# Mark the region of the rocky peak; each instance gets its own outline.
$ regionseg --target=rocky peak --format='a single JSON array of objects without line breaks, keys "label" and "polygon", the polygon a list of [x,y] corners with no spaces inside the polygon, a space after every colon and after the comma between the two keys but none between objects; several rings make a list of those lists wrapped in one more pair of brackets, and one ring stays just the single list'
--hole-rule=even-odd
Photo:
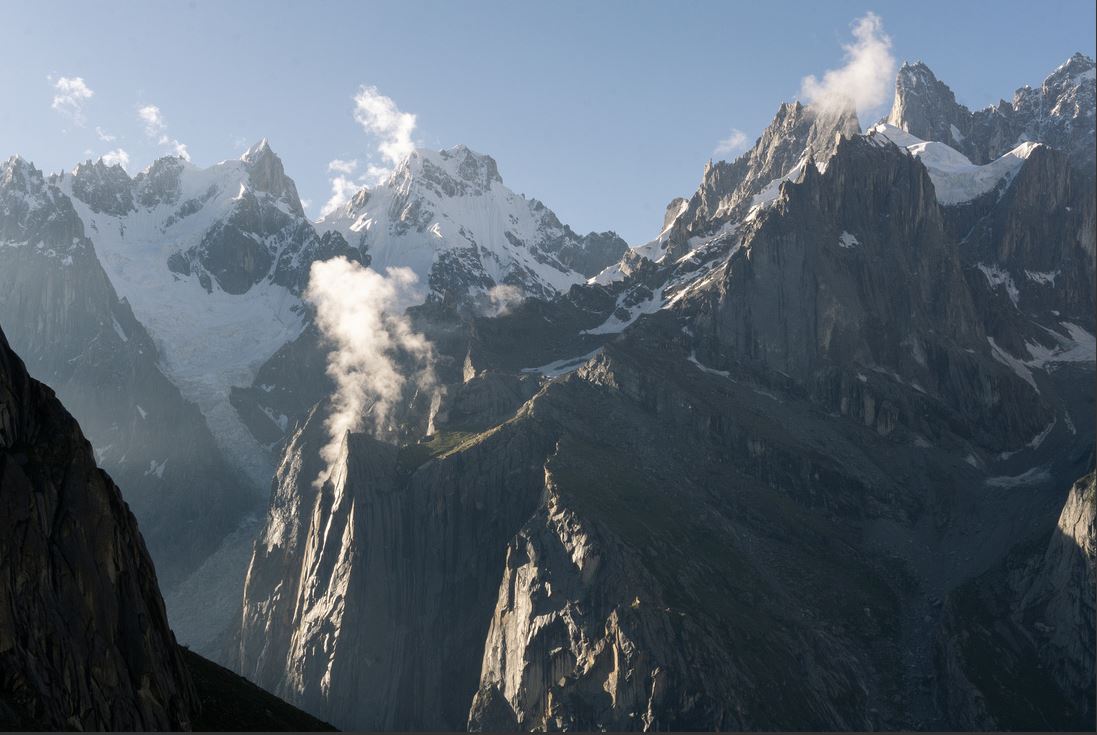
[{"label": "rocky peak", "polygon": [[1080,86],[1086,81],[1095,79],[1095,61],[1082,53],[1077,52],[1050,74],[1042,85],[1044,89],[1055,88],[1061,88],[1067,85]]},{"label": "rocky peak", "polygon": [[936,77],[927,65],[919,61],[914,63],[904,63],[897,75],[893,105],[887,119],[888,123],[925,140],[937,141],[952,144],[960,143],[971,130],[971,112],[957,102],[953,91]]},{"label": "rocky peak", "polygon": [[676,215],[671,216],[674,201],[669,205],[659,243],[662,252],[656,259],[669,255],[675,257],[683,254],[691,236],[715,232],[725,222],[738,220],[746,216],[756,196],[769,186],[792,173],[806,159],[825,165],[841,139],[857,135],[862,131],[852,102],[824,107],[797,102],[782,103],[770,124],[758,139],[752,149],[731,163],[720,161],[706,165],[700,186],[688,203],[678,205]]},{"label": "rocky peak", "polygon": [[409,192],[416,189],[446,197],[484,195],[490,191],[494,183],[503,184],[495,160],[487,155],[477,153],[462,144],[454,147],[438,151],[418,149],[412,152],[390,177],[389,184],[400,190]]},{"label": "rocky peak", "polygon": [[58,191],[33,164],[18,156],[13,156],[0,166],[0,242],[38,244],[49,243],[40,249],[45,255],[62,257],[84,246],[84,231],[69,199]]},{"label": "rocky peak", "polygon": [[895,100],[886,122],[924,140],[943,143],[958,150],[976,164],[985,164],[998,158],[1024,141],[1042,142],[1069,153],[1077,169],[1092,170],[1095,99],[1095,73],[1093,60],[1077,52],[1047,77],[1039,88],[1026,86],[1016,90],[1011,102],[1001,101],[998,105],[974,112],[957,102],[951,89],[937,78],[924,63],[904,64],[897,75]]},{"label": "rocky peak", "polygon": [[272,151],[267,139],[263,138],[241,156],[241,161],[245,164],[251,188],[255,191],[268,193],[277,198],[284,200],[291,210],[299,216],[305,216],[294,181],[286,175],[281,159]]},{"label": "rocky peak", "polygon": [[134,209],[133,188],[133,181],[119,164],[108,166],[101,158],[94,162],[89,160],[76,166],[72,172],[72,194],[86,203],[95,212],[104,212],[117,216],[122,216]]},{"label": "rocky peak", "polygon": [[13,155],[0,166],[0,187],[10,190],[15,190],[28,193],[39,190],[44,186],[44,179],[41,172],[30,162],[18,155]]},{"label": "rocky peak", "polygon": [[152,207],[162,204],[174,204],[179,198],[181,191],[181,175],[187,163],[182,157],[168,156],[156,160],[147,168],[133,177],[136,197],[139,204],[145,207]]}]

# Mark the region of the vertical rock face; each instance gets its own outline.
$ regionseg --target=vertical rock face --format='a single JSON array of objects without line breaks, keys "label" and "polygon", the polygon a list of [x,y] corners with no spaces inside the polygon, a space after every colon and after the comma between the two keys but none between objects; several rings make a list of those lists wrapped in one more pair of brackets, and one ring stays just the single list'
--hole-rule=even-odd
[{"label": "vertical rock face", "polygon": [[[266,685],[343,726],[488,730],[1042,728],[1080,727],[1093,702],[1079,687],[1093,677],[1092,600],[1073,593],[1094,583],[1075,548],[1091,549],[1091,507],[1066,498],[1070,483],[1093,466],[1093,184],[1054,144],[1030,144],[1003,166],[977,166],[951,147],[960,138],[990,141],[925,68],[908,70],[901,84],[929,95],[904,97],[899,114],[927,135],[954,134],[951,141],[891,142],[900,135],[859,135],[855,116],[786,104],[752,150],[735,162],[710,164],[694,197],[673,201],[659,237],[553,302],[530,299],[506,313],[448,333],[441,375],[450,393],[430,436],[400,448],[350,434],[330,481],[317,487],[305,466],[320,439],[316,413],[293,439],[249,578],[241,662]],[[267,374],[307,375],[314,398],[323,393],[316,362],[287,359]],[[492,187],[491,167],[471,168],[467,187]],[[1053,137],[1061,129],[1053,114],[1036,132]],[[292,405],[276,386],[269,400]]]},{"label": "vertical rock face", "polygon": [[152,564],[133,518],[110,477],[96,466],[89,444],[51,390],[31,378],[0,332],[0,598],[0,725],[7,729],[156,730],[190,729],[196,709],[196,696],[168,623]]},{"label": "vertical rock face", "polygon": [[451,461],[444,459],[419,467],[425,457],[412,448],[401,450],[363,435],[349,434],[331,477],[320,488],[313,485],[323,467],[306,459],[318,447],[320,417],[314,416],[289,445],[268,521],[257,542],[245,592],[240,666],[243,673],[286,699],[341,726],[372,728],[462,728],[476,687],[483,639],[497,587],[497,574],[506,540],[535,506],[544,476],[534,448],[545,441],[534,432],[501,429]]},{"label": "vertical rock face", "polygon": [[[162,373],[156,344],[112,286],[70,198],[29,163],[15,157],[0,167],[0,324],[34,373],[50,383],[77,417],[98,450],[97,460],[126,487],[127,498],[140,518],[165,581],[175,581],[213,549],[251,502],[241,478],[226,464],[198,408],[183,399],[177,387]],[[99,164],[79,173],[79,181],[94,178],[107,186],[126,172]],[[113,208],[109,200],[93,197],[100,207]]]},{"label": "vertical rock face", "polygon": [[1020,547],[999,566],[952,594],[938,642],[938,664],[941,669],[941,699],[952,720],[967,728],[990,729],[1008,726],[1020,729],[1060,728],[1081,729],[1092,727],[1095,715],[1094,664],[1095,566],[1097,562],[1097,526],[1095,520],[1097,489],[1093,472],[1073,484],[1049,540]]},{"label": "vertical rock face", "polygon": [[1094,596],[1097,556],[1097,475],[1090,473],[1072,486],[1058,523],[1022,604],[1024,608],[1034,611],[1043,609],[1042,625],[1032,624],[1042,639],[1041,657],[1052,678],[1060,684],[1067,697],[1077,703],[1080,724],[1093,721],[1095,716],[1094,669],[1093,649],[1097,643],[1094,628],[1096,602]]}]

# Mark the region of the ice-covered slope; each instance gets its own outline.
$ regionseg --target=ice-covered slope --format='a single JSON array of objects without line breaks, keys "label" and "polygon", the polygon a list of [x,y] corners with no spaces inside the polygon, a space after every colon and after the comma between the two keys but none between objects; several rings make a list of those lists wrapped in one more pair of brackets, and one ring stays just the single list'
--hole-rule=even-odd
[{"label": "ice-covered slope", "polygon": [[249,384],[256,369],[281,346],[299,334],[304,322],[299,296],[301,261],[323,247],[304,215],[295,189],[264,140],[241,158],[202,169],[178,158],[162,158],[131,180],[120,168],[108,169],[101,164],[85,164],[58,178],[58,187],[69,194],[113,286],[153,336],[160,349],[165,370],[186,398],[198,404],[220,444],[261,489],[269,483],[272,469],[267,452],[252,439],[227,401],[230,386]]},{"label": "ice-covered slope", "polygon": [[615,260],[625,251],[625,243],[611,232],[578,236],[539,201],[515,194],[503,184],[494,159],[461,146],[439,151],[415,150],[379,187],[360,190],[346,206],[316,224],[319,231],[334,230],[342,234],[350,245],[370,254],[372,267],[381,271],[388,267],[409,267],[418,275],[420,282],[436,299],[460,301],[479,299],[496,286],[513,286],[524,295],[551,296],[581,282]]},{"label": "ice-covered slope", "polygon": [[934,185],[938,201],[946,206],[970,201],[992,190],[1004,181],[1007,185],[1020,169],[1023,163],[1039,144],[1031,141],[1021,143],[1000,157],[984,165],[975,164],[957,150],[942,142],[923,140],[888,123],[881,123],[871,129],[870,134],[884,138],[905,149],[921,161],[926,168]]}]

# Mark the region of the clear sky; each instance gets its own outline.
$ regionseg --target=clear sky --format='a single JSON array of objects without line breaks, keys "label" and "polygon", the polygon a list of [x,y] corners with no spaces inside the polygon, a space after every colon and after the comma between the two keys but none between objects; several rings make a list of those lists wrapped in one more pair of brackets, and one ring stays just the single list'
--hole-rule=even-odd
[{"label": "clear sky", "polygon": [[[199,166],[234,157],[263,136],[270,140],[315,216],[331,195],[333,176],[357,180],[368,165],[385,166],[380,137],[355,120],[355,96],[364,85],[374,87],[403,113],[414,114],[413,143],[436,148],[463,143],[496,159],[503,179],[512,189],[540,199],[578,231],[615,229],[633,244],[657,233],[667,201],[694,191],[705,163],[736,129],[752,143],[782,102],[799,96],[803,77],[843,66],[843,45],[852,42],[851,24],[871,10],[880,18],[896,61],[922,59],[972,108],[993,104],[1023,84],[1036,85],[1075,50],[1094,56],[1096,15],[1093,0],[968,2],[595,2],[204,2],[181,2],[0,2],[4,60],[0,67],[0,155],[20,153],[47,171],[66,169],[87,158],[124,150],[131,174],[182,144]],[[328,169],[335,159],[360,162],[351,175]]]}]

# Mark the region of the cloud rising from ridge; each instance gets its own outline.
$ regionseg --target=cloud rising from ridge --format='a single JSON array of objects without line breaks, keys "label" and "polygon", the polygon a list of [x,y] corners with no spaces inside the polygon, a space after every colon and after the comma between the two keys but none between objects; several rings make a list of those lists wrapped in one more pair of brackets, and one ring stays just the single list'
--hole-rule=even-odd
[{"label": "cloud rising from ridge", "polygon": [[328,163],[328,172],[334,174],[330,179],[331,195],[322,207],[319,217],[323,218],[345,206],[357,191],[364,187],[382,183],[392,172],[393,168],[401,163],[415,148],[412,136],[416,126],[416,114],[401,111],[393,99],[383,94],[374,86],[363,85],[353,97],[354,105],[353,116],[367,134],[376,141],[377,154],[385,165],[368,163],[361,174],[354,176],[358,168],[358,159],[348,160],[334,159]]},{"label": "cloud rising from ridge", "polygon": [[871,11],[853,22],[853,42],[843,46],[845,53],[845,63],[841,68],[828,70],[821,80],[812,75],[805,77],[801,84],[801,97],[825,109],[840,108],[852,103],[859,115],[870,111],[884,103],[890,95],[894,81],[896,62],[891,53],[891,38],[884,32],[882,19]]},{"label": "cloud rising from ridge", "polygon": [[416,114],[402,112],[391,98],[384,95],[374,86],[362,86],[354,98],[355,105],[354,118],[366,132],[378,138],[377,150],[390,166],[396,166],[415,149],[412,137],[416,124]]},{"label": "cloud rising from ridge", "polygon": [[[330,473],[346,433],[360,431],[368,427],[379,439],[393,436],[392,413],[410,380],[419,391],[433,395],[435,404],[441,393],[433,369],[433,347],[423,335],[414,331],[404,312],[406,307],[421,301],[416,292],[417,276],[409,268],[389,268],[384,275],[340,256],[326,261],[313,263],[305,298],[315,306],[317,324],[330,346],[327,369],[336,386],[330,415],[326,422],[329,441],[320,453],[328,469],[317,481],[322,482]],[[401,368],[409,363],[414,367]]]}]

